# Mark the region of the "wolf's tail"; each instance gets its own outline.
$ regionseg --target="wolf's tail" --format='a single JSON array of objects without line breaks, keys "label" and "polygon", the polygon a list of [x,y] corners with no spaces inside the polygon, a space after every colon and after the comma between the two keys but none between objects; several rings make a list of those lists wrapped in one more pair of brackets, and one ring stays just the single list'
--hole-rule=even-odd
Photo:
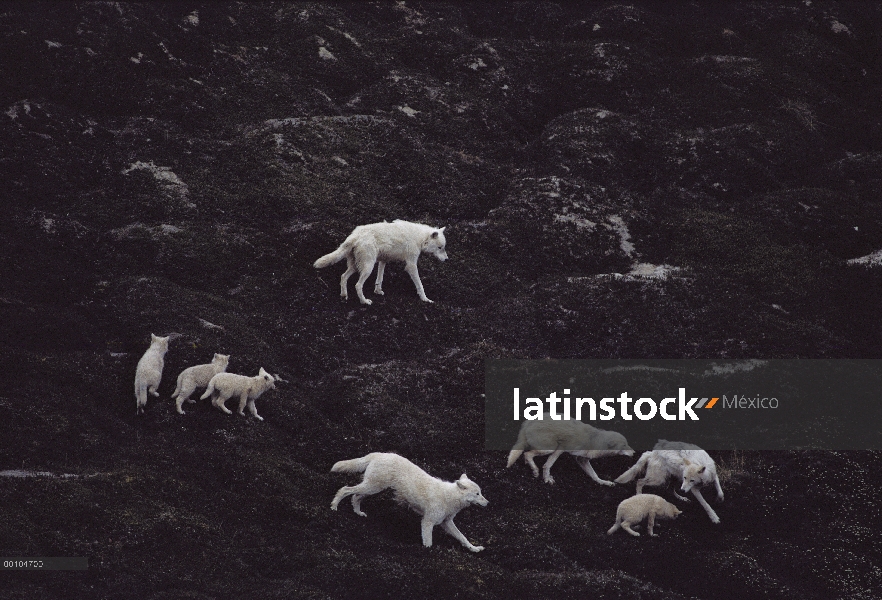
[{"label": "wolf's tail", "polygon": [[331,472],[356,473],[363,473],[373,459],[373,454],[369,454],[364,457],[336,462],[332,467]]},{"label": "wolf's tail", "polygon": [[611,535],[621,527],[621,521],[617,516],[615,524],[607,531],[608,535]]},{"label": "wolf's tail", "polygon": [[640,458],[631,468],[614,480],[617,483],[627,483],[631,481],[646,469],[647,462],[652,454],[651,450],[642,454]]},{"label": "wolf's tail", "polygon": [[180,393],[182,388],[182,386],[183,372],[178,376],[175,390],[171,396],[172,399],[176,398]]},{"label": "wolf's tail", "polygon": [[136,381],[135,386],[136,407],[136,411],[139,415],[143,411],[143,407],[146,406],[147,400],[147,384],[141,383],[143,382]]},{"label": "wolf's tail", "polygon": [[528,445],[524,428],[522,428],[519,433],[518,438],[508,457],[506,468],[511,467],[521,455]]},{"label": "wolf's tail", "polygon": [[314,262],[314,267],[318,269],[327,267],[344,259],[347,255],[349,248],[345,242],[334,251],[321,257]]},{"label": "wolf's tail", "polygon": [[200,398],[201,399],[206,399],[210,397],[215,390],[214,384],[214,380],[210,381],[205,392]]}]

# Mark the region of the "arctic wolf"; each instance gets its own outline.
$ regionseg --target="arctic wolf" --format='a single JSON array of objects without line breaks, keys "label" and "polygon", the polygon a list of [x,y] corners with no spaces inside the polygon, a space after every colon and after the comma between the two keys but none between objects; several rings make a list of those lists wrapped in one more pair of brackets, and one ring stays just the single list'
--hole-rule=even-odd
[{"label": "arctic wolf", "polygon": [[613,482],[600,479],[590,463],[590,459],[619,455],[632,456],[634,452],[628,445],[624,436],[616,432],[598,429],[581,421],[565,420],[552,420],[544,414],[542,420],[525,421],[521,427],[518,438],[508,457],[507,468],[513,464],[522,453],[533,472],[534,477],[538,477],[538,469],[534,461],[535,456],[550,455],[543,467],[543,478],[546,483],[553,484],[554,480],[550,473],[550,468],[564,451],[572,454],[585,472],[596,482],[604,485],[613,486]]},{"label": "arctic wolf", "polygon": [[347,269],[341,277],[341,295],[344,300],[348,299],[347,282],[350,276],[358,270],[359,276],[355,288],[361,303],[369,305],[373,302],[365,298],[363,291],[363,284],[373,270],[374,264],[378,263],[374,294],[384,295],[381,289],[386,262],[402,261],[416,288],[419,298],[427,302],[434,302],[426,297],[417,268],[417,261],[422,251],[431,254],[441,261],[447,260],[446,243],[444,228],[436,229],[427,225],[398,220],[391,223],[383,222],[356,227],[337,250],[318,259],[314,264],[314,268],[323,268],[345,259],[347,260]]},{"label": "arctic wolf", "polygon": [[168,350],[169,336],[161,337],[151,334],[151,345],[139,361],[136,370],[134,389],[136,400],[136,414],[142,414],[146,405],[148,392],[154,396],[158,396],[157,389],[160,385],[164,363],[164,356]]},{"label": "arctic wolf", "polygon": [[177,386],[171,398],[177,398],[176,403],[176,409],[179,414],[185,414],[181,406],[185,400],[190,403],[195,403],[195,401],[189,397],[198,387],[207,387],[211,379],[217,374],[221,372],[225,372],[228,366],[230,356],[215,353],[211,363],[189,367],[180,373],[177,379]]},{"label": "arctic wolf", "polygon": [[[636,493],[640,495],[644,486],[663,486],[670,476],[675,476],[682,479],[681,489],[684,493],[691,492],[702,506],[713,523],[719,523],[719,518],[703,497],[698,487],[714,483],[718,500],[722,502],[724,497],[714,462],[706,452],[695,445],[678,442],[659,440],[654,449],[643,454],[635,465],[616,479],[616,483],[628,483],[645,470],[645,476],[637,481]],[[679,499],[688,501],[688,499],[674,492]]]},{"label": "arctic wolf", "polygon": [[674,505],[666,501],[661,497],[653,494],[638,494],[620,502],[618,507],[615,524],[606,532],[611,535],[620,527],[634,536],[640,536],[638,532],[632,530],[630,525],[636,525],[648,517],[648,535],[655,537],[656,535],[653,531],[655,519],[674,519],[682,512]]},{"label": "arctic wolf", "polygon": [[269,389],[275,389],[275,378],[261,367],[257,376],[252,377],[222,372],[213,376],[209,382],[206,390],[200,399],[205,399],[212,395],[212,405],[229,414],[233,412],[226,408],[225,403],[230,397],[239,396],[238,414],[245,416],[244,411],[246,404],[253,416],[262,421],[264,419],[258,415],[254,401]]},{"label": "arctic wolf", "polygon": [[347,496],[352,494],[352,504],[356,515],[367,516],[360,510],[360,503],[365,496],[372,495],[389,488],[394,489],[396,501],[403,503],[422,516],[422,539],[424,547],[431,547],[433,527],[439,524],[465,547],[474,552],[482,551],[484,546],[476,546],[470,543],[452,521],[460,510],[472,504],[485,506],[489,503],[481,494],[481,489],[464,474],[455,482],[446,482],[431,476],[404,457],[391,453],[371,453],[363,457],[334,463],[331,472],[364,473],[363,482],[354,486],[344,486],[336,494],[331,504],[332,510],[337,510],[338,503]]}]

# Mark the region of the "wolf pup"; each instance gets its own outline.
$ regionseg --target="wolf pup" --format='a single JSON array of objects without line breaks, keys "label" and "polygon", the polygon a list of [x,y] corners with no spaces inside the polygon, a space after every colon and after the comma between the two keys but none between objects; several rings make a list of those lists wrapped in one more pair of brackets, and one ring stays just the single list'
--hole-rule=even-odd
[{"label": "wolf pup", "polygon": [[632,456],[634,452],[628,445],[625,437],[617,432],[601,430],[580,421],[566,420],[555,421],[544,415],[542,420],[526,420],[521,427],[518,438],[508,457],[507,468],[512,466],[522,453],[533,472],[534,477],[538,477],[539,472],[534,460],[535,456],[550,455],[543,467],[543,478],[546,483],[553,484],[554,480],[550,473],[550,468],[564,451],[572,454],[585,472],[596,482],[604,485],[613,486],[613,482],[600,479],[590,463],[590,459],[618,455]]},{"label": "wolf pup", "polygon": [[351,275],[358,271],[359,275],[355,288],[361,303],[369,305],[373,302],[365,298],[363,291],[364,283],[373,270],[374,264],[378,263],[374,294],[384,295],[381,289],[386,262],[400,261],[405,263],[405,269],[412,279],[420,299],[426,302],[434,302],[426,297],[417,267],[417,262],[421,252],[432,254],[442,262],[448,259],[445,249],[446,240],[443,232],[445,228],[436,229],[427,225],[398,220],[391,223],[384,222],[358,226],[335,251],[320,258],[314,263],[314,268],[323,268],[345,259],[347,260],[347,269],[341,277],[341,295],[344,300],[348,299],[347,282]]},{"label": "wolf pup", "polygon": [[233,412],[226,408],[225,403],[230,397],[239,396],[238,414],[245,417],[244,410],[246,403],[251,414],[259,420],[263,421],[262,417],[258,415],[255,404],[255,400],[268,390],[275,389],[275,378],[261,367],[257,376],[252,377],[222,372],[213,376],[209,382],[206,390],[201,399],[212,397],[212,405],[229,414]]},{"label": "wolf pup", "polygon": [[653,531],[656,519],[673,519],[682,513],[675,505],[666,501],[661,497],[653,494],[638,494],[620,502],[617,510],[616,523],[606,532],[610,535],[620,528],[635,536],[639,536],[639,533],[631,529],[631,525],[637,524],[648,518],[648,534],[653,537],[657,535]]},{"label": "wolf pup", "polygon": [[230,355],[224,355],[215,353],[211,363],[189,367],[180,373],[177,379],[177,386],[171,398],[177,398],[176,403],[176,409],[179,414],[185,414],[181,406],[185,400],[190,403],[196,403],[190,396],[197,388],[206,387],[214,376],[219,373],[225,372],[228,366]]},{"label": "wolf pup", "polygon": [[151,333],[151,345],[138,362],[136,372],[134,388],[136,400],[136,414],[142,414],[146,405],[148,392],[153,396],[158,397],[157,389],[160,385],[164,363],[164,357],[168,350],[169,337],[158,337]]},{"label": "wolf pup", "polygon": [[[701,486],[714,484],[718,500],[723,502],[724,496],[713,460],[705,451],[694,445],[680,442],[671,442],[660,439],[652,451],[644,452],[636,464],[616,479],[616,483],[628,483],[645,470],[645,476],[636,482],[636,493],[640,494],[644,486],[663,486],[671,475],[682,479],[681,490],[685,493],[691,492],[702,506],[713,523],[719,523],[719,518],[703,497],[699,489]],[[688,502],[688,499],[673,492],[677,498]]]},{"label": "wolf pup", "polygon": [[335,463],[330,471],[348,473],[365,473],[362,482],[354,486],[344,486],[336,494],[331,504],[332,510],[337,510],[339,502],[347,496],[352,495],[352,504],[356,515],[367,516],[359,507],[363,498],[390,488],[394,489],[396,501],[405,504],[423,517],[421,525],[423,546],[432,547],[432,532],[435,525],[442,525],[443,529],[473,553],[483,550],[483,546],[475,546],[458,530],[453,520],[460,510],[474,504],[485,506],[489,503],[482,495],[480,487],[464,474],[455,482],[447,482],[431,476],[404,457],[391,453],[370,453],[364,457]]}]

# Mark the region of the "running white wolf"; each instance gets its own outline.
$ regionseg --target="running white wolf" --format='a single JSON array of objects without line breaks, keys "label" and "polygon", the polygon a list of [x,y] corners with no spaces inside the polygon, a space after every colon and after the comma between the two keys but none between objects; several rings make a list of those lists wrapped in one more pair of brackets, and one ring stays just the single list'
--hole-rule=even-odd
[{"label": "running white wolf", "polygon": [[360,275],[354,287],[361,303],[369,305],[373,303],[363,295],[363,284],[373,270],[374,264],[378,263],[374,294],[383,295],[382,284],[386,262],[400,261],[405,263],[405,270],[410,276],[416,288],[419,298],[427,302],[434,302],[426,297],[417,267],[417,262],[421,252],[431,254],[443,262],[448,258],[445,248],[444,227],[437,229],[427,225],[400,220],[396,220],[391,223],[384,222],[358,226],[335,251],[319,258],[314,264],[314,268],[323,268],[346,259],[348,268],[341,277],[341,295],[344,300],[348,299],[347,282],[351,275],[358,271]]},{"label": "running white wolf", "polygon": [[352,495],[352,504],[356,514],[366,516],[359,506],[363,498],[391,488],[395,491],[395,500],[408,506],[423,517],[421,526],[423,546],[432,547],[432,533],[434,526],[441,524],[444,530],[472,552],[482,551],[484,546],[475,546],[458,530],[453,520],[460,510],[474,504],[485,506],[489,503],[482,495],[480,487],[464,474],[455,482],[447,482],[431,476],[406,458],[393,453],[371,453],[363,457],[334,463],[331,472],[364,473],[363,482],[354,486],[344,486],[336,494],[331,504],[332,510],[337,510],[339,502],[347,496]]},{"label": "running white wolf", "polygon": [[228,366],[230,355],[224,355],[215,353],[211,363],[189,367],[180,373],[177,379],[177,383],[176,388],[171,397],[176,399],[176,409],[179,414],[185,414],[181,406],[185,400],[190,403],[195,403],[195,400],[189,397],[197,388],[203,387],[207,387],[211,379],[217,374],[221,372],[225,372]]},{"label": "running white wolf", "polygon": [[[684,493],[691,492],[702,506],[713,523],[719,523],[720,519],[701,494],[699,487],[715,484],[718,500],[723,502],[724,496],[713,459],[702,449],[692,444],[659,440],[654,449],[643,453],[637,463],[616,479],[616,483],[628,483],[645,470],[645,476],[636,482],[636,493],[640,495],[644,486],[663,486],[672,475],[682,479],[681,489]],[[681,496],[674,491],[676,498],[689,502],[688,498]]]},{"label": "running white wolf", "polygon": [[169,336],[161,337],[151,334],[151,345],[139,361],[136,370],[134,389],[136,400],[136,414],[142,414],[146,405],[148,392],[155,397],[159,395],[157,391],[160,384],[164,365],[164,357],[168,350]]},{"label": "running white wolf", "polygon": [[648,518],[648,534],[653,537],[657,536],[653,530],[656,519],[673,519],[682,513],[675,505],[666,501],[661,497],[653,494],[638,494],[622,501],[617,508],[616,523],[606,532],[610,535],[620,528],[635,536],[641,535],[630,527],[639,523]]},{"label": "running white wolf", "polygon": [[601,479],[593,469],[589,459],[617,455],[632,456],[634,452],[628,445],[625,437],[617,432],[598,429],[581,421],[567,420],[552,420],[546,414],[542,420],[527,420],[522,424],[518,438],[508,457],[507,468],[512,466],[522,453],[533,472],[534,477],[538,477],[539,470],[534,461],[534,457],[550,454],[543,467],[543,478],[546,483],[553,484],[555,479],[550,475],[550,468],[563,452],[567,452],[573,455],[584,471],[596,482],[604,485],[613,486],[613,482]]},{"label": "running white wolf", "polygon": [[244,417],[244,410],[246,403],[253,416],[259,420],[264,421],[263,417],[259,416],[256,409],[255,402],[264,392],[270,389],[275,389],[275,378],[261,367],[257,376],[251,377],[224,372],[214,375],[209,382],[206,390],[200,399],[205,399],[212,395],[212,405],[229,414],[233,412],[226,408],[225,403],[230,397],[239,396],[238,414]]}]

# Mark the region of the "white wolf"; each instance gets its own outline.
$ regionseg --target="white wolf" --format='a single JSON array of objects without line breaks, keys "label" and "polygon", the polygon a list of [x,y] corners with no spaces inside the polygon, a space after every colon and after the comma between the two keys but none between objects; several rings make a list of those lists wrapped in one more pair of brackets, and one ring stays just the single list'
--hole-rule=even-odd
[{"label": "white wolf", "polygon": [[350,276],[358,270],[359,276],[355,288],[361,303],[369,305],[373,302],[365,298],[363,291],[363,284],[373,270],[374,264],[378,263],[374,294],[384,295],[381,289],[386,262],[402,261],[416,288],[419,298],[427,302],[434,302],[426,297],[417,267],[417,262],[421,252],[432,254],[441,261],[447,260],[446,243],[444,228],[436,229],[427,225],[398,220],[391,223],[384,222],[358,226],[335,251],[320,258],[314,263],[314,268],[323,268],[345,259],[347,260],[347,269],[341,277],[341,297],[348,300],[347,282]]},{"label": "white wolf", "polygon": [[151,345],[138,362],[135,379],[134,388],[136,400],[136,414],[142,414],[146,405],[148,392],[154,396],[158,396],[157,389],[160,385],[164,363],[164,357],[168,350],[169,336],[161,337],[151,334]]},{"label": "white wolf", "polygon": [[422,539],[424,547],[432,547],[432,529],[439,524],[453,537],[469,550],[476,552],[483,550],[483,546],[475,546],[459,531],[453,521],[458,512],[472,504],[486,506],[489,502],[482,496],[480,487],[464,474],[455,482],[447,482],[431,476],[406,458],[393,453],[371,453],[363,457],[334,463],[331,472],[364,473],[363,482],[354,486],[344,486],[336,494],[331,504],[332,510],[337,510],[339,502],[347,496],[352,494],[352,505],[357,515],[366,516],[359,507],[363,498],[390,488],[394,489],[396,501],[403,503],[422,516]]},{"label": "white wolf", "polygon": [[585,472],[596,482],[604,485],[613,486],[613,482],[600,479],[590,463],[590,459],[619,455],[632,456],[634,452],[628,445],[625,437],[617,432],[601,430],[580,421],[568,420],[552,420],[544,414],[542,420],[528,420],[522,424],[518,438],[508,457],[507,468],[514,464],[522,452],[533,473],[534,477],[538,477],[538,469],[534,461],[535,456],[550,455],[543,467],[543,478],[546,483],[553,484],[554,480],[550,473],[550,468],[564,451],[572,454]]},{"label": "white wolf", "polygon": [[[703,450],[692,444],[659,440],[654,449],[643,453],[638,462],[614,481],[618,483],[628,483],[645,470],[645,476],[637,481],[635,493],[640,494],[644,486],[663,486],[670,476],[675,476],[682,479],[681,489],[684,493],[691,492],[702,506],[713,523],[719,523],[720,519],[701,494],[699,487],[713,483],[716,488],[718,500],[723,502],[724,496],[713,459]],[[676,497],[687,502],[688,499],[674,492]]]},{"label": "white wolf", "polygon": [[206,390],[200,399],[205,399],[212,395],[212,405],[229,414],[233,412],[226,408],[225,403],[230,397],[239,396],[238,414],[245,416],[244,409],[247,403],[250,413],[259,420],[264,420],[257,413],[255,402],[264,392],[270,389],[275,389],[275,378],[261,367],[257,376],[252,377],[222,372],[213,376],[209,382]]},{"label": "white wolf", "polygon": [[653,494],[638,494],[620,502],[617,510],[616,523],[606,532],[610,535],[620,528],[635,536],[640,536],[638,532],[632,530],[631,526],[639,523],[648,517],[648,532],[650,536],[656,536],[653,530],[656,519],[673,519],[682,513],[675,505],[666,501],[661,497]]},{"label": "white wolf", "polygon": [[211,363],[189,367],[180,373],[177,379],[177,383],[176,388],[171,397],[176,399],[176,409],[179,414],[185,414],[181,406],[185,400],[190,403],[195,403],[195,401],[189,397],[198,387],[207,387],[211,379],[217,374],[221,372],[225,372],[228,366],[230,355],[224,355],[215,353]]}]

